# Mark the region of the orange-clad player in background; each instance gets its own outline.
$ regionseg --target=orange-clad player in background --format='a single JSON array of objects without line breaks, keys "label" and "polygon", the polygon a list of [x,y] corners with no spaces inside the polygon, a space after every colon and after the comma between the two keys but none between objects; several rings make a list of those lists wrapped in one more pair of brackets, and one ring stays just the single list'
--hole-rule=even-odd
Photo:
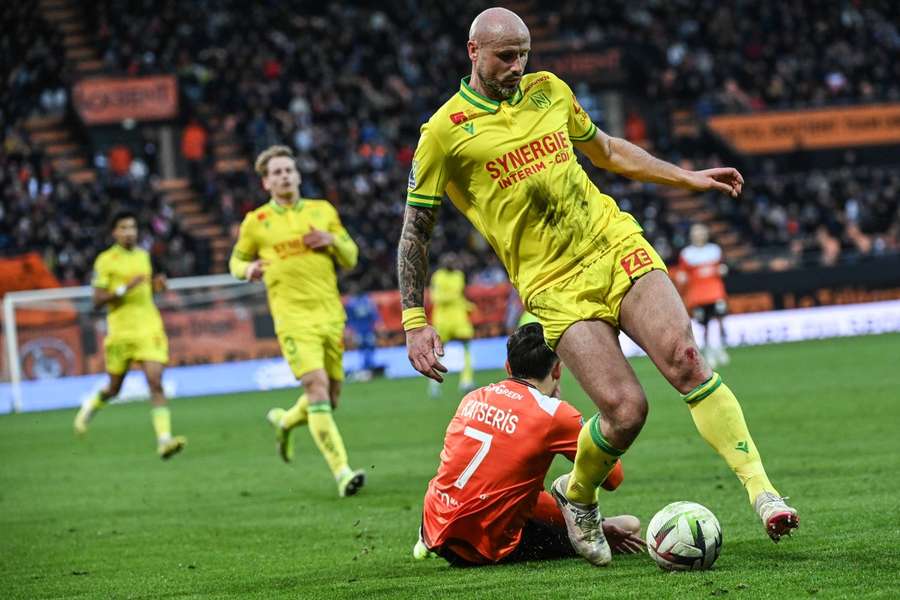
[{"label": "orange-clad player in background", "polygon": [[[574,461],[578,438],[583,422],[581,414],[569,404],[558,399],[562,365],[555,353],[546,346],[540,323],[529,323],[520,328],[508,339],[507,379],[475,390],[464,397],[446,432],[438,474],[429,482],[424,501],[422,527],[413,555],[420,559],[436,553],[454,565],[463,566],[577,556],[567,537],[565,522],[552,496],[544,490],[544,480],[556,453]],[[610,517],[603,521],[603,529],[612,549],[628,553],[641,551],[640,522],[635,516]],[[622,480],[622,464],[617,464],[602,485],[609,490],[615,489]]]},{"label": "orange-clad player in background", "polygon": [[[706,226],[698,223],[692,226],[690,232],[690,244],[681,251],[679,259],[679,283],[683,286],[682,293],[688,312],[704,326],[704,355],[712,368],[729,363],[729,357],[725,349],[725,334],[722,320],[727,311],[727,297],[723,277],[727,271],[727,267],[722,261],[722,251],[719,245],[709,241],[709,232]],[[714,320],[718,323],[719,331],[719,344],[714,347],[711,343],[709,323]]]}]

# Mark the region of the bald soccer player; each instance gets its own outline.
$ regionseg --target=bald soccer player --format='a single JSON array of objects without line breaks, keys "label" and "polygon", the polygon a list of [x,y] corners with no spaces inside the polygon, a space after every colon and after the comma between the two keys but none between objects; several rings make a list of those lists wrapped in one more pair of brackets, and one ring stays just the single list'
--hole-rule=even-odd
[{"label": "bald soccer player", "polygon": [[409,179],[406,210],[398,252],[398,272],[409,361],[423,375],[442,382],[442,341],[424,315],[423,293],[427,278],[428,245],[444,193],[489,242],[505,266],[526,307],[543,325],[545,341],[570,369],[603,416],[594,415],[581,429],[573,471],[557,479],[551,489],[565,520],[574,549],[595,566],[611,562],[611,552],[602,530],[595,490],[638,435],[649,411],[646,396],[617,341],[620,329],[640,345],[686,403],[699,432],[736,473],[771,539],[777,541],[798,526],[798,512],[787,505],[767,476],[735,395],[704,360],[692,335],[690,320],[660,258],[643,236],[640,224],[593,184],[575,157],[575,147],[596,166],[636,180],[701,192],[713,190],[738,198],[744,180],[733,167],[689,171],[658,159],[625,140],[609,136],[594,125],[566,83],[550,72],[524,73],[531,45],[529,30],[517,15],[501,7],[483,11],[473,22],[466,48],[473,67],[454,95],[423,124]]}]

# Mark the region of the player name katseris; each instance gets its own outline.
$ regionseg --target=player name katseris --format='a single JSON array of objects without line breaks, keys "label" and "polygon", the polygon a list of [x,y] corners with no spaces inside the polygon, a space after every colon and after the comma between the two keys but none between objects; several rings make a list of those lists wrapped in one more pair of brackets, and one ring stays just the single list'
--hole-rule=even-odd
[{"label": "player name katseris", "polygon": [[[519,418],[513,411],[499,408],[477,398],[473,398],[464,403],[460,412],[462,417],[483,423],[497,430],[511,435],[515,433]],[[490,385],[485,390],[490,394],[499,394],[517,400],[522,400],[523,395],[499,385]]]}]

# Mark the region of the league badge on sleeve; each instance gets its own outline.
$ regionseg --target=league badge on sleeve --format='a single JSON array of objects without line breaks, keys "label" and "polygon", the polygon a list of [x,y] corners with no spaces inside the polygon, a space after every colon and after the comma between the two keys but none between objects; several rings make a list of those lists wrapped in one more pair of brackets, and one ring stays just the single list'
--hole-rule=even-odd
[{"label": "league badge on sleeve", "polygon": [[414,190],[416,186],[416,173],[418,164],[416,160],[412,160],[411,166],[408,178],[408,190]]}]

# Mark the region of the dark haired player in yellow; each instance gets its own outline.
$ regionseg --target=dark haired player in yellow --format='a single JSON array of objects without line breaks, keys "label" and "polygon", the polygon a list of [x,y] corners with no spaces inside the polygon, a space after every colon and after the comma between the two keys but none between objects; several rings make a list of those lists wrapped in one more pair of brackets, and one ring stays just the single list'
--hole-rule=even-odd
[{"label": "dark haired player in yellow", "polygon": [[732,167],[689,171],[653,157],[638,146],[600,131],[581,107],[567,84],[550,72],[524,73],[531,45],[528,28],[516,14],[500,7],[483,11],[472,23],[467,48],[472,65],[471,76],[462,80],[458,91],[423,124],[409,179],[406,211],[398,253],[398,272],[409,360],[420,373],[441,381],[443,344],[425,317],[422,300],[427,273],[427,250],[438,208],[445,193],[493,247],[521,296],[526,309],[540,319],[548,346],[555,350],[603,415],[590,418],[581,433],[573,472],[560,477],[551,488],[567,522],[570,539],[578,553],[597,566],[612,560],[602,529],[594,490],[640,432],[648,411],[647,399],[617,340],[620,328],[638,343],[687,404],[698,431],[736,473],[770,537],[775,541],[798,526],[797,511],[787,505],[769,481],[735,395],[703,359],[691,332],[690,320],[660,258],[643,236],[638,223],[595,187],[575,157],[575,147],[596,166],[636,180],[698,191],[716,190],[737,198],[744,180]]},{"label": "dark haired player in yellow", "polygon": [[[475,333],[469,314],[473,305],[465,296],[465,273],[456,267],[456,257],[452,252],[441,256],[439,268],[432,275],[430,289],[432,306],[432,320],[436,330],[441,339],[446,341],[457,340],[463,343],[464,363],[459,382],[459,390],[465,392],[474,390],[474,377],[469,343]],[[434,380],[429,380],[431,397],[440,396],[440,384]]]},{"label": "dark haired player in yellow", "polygon": [[75,418],[74,425],[76,433],[85,434],[92,417],[118,394],[131,363],[138,362],[144,371],[151,394],[152,420],[157,439],[157,448],[160,458],[167,459],[182,450],[186,443],[184,436],[172,436],[170,412],[163,392],[162,379],[164,365],[168,362],[168,343],[160,314],[153,301],[153,292],[165,290],[165,276],[161,274],[153,276],[150,255],[137,246],[138,227],[136,214],[122,210],[111,219],[112,235],[116,243],[96,257],[92,283],[94,308],[108,306],[108,329],[104,344],[106,365],[109,381],[107,387],[85,400]]},{"label": "dark haired player in yellow", "polygon": [[291,409],[272,408],[266,417],[275,429],[279,453],[286,463],[293,458],[291,430],[307,422],[311,434],[334,476],[340,497],[354,495],[365,484],[365,471],[350,469],[343,440],[332,416],[332,410],[337,407],[343,378],[343,335],[346,317],[338,290],[335,264],[350,269],[357,263],[358,248],[342,225],[337,212],[328,201],[301,198],[299,190],[301,180],[291,148],[273,145],[258,156],[255,167],[265,190],[271,194],[271,201],[245,215],[230,261],[230,272],[237,278],[252,281],[262,279],[266,285],[269,304],[282,353],[293,373],[302,383],[304,392]]}]

